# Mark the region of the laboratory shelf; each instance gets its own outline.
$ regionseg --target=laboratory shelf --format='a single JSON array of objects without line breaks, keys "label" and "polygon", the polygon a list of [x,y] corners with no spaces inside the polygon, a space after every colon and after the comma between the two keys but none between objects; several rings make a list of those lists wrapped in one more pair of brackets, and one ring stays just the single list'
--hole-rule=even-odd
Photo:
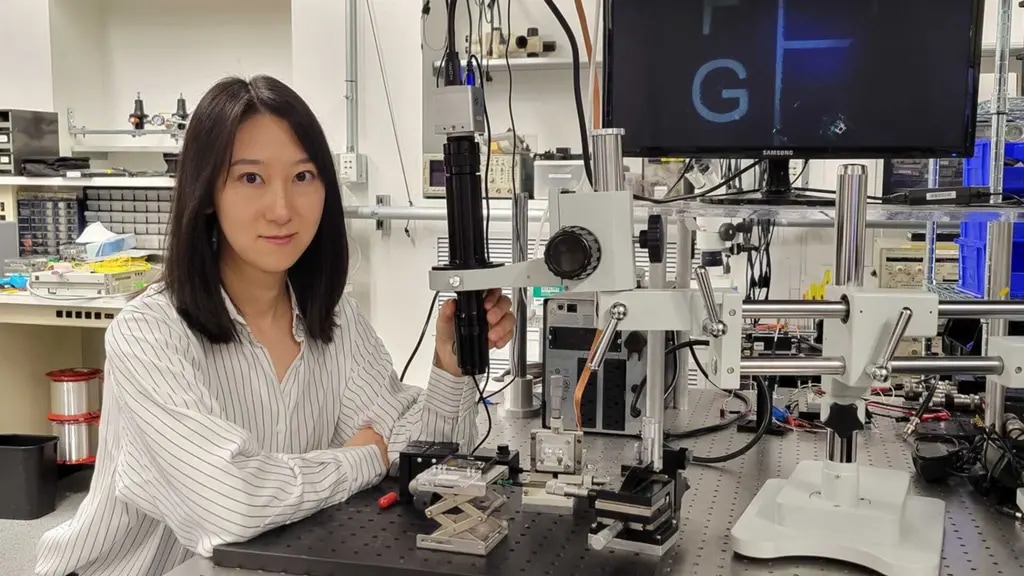
[{"label": "laboratory shelf", "polygon": [[0,187],[7,186],[22,188],[29,187],[58,187],[84,187],[88,186],[110,188],[154,188],[159,189],[174,188],[175,178],[158,176],[152,177],[122,177],[118,176],[96,177],[54,177],[50,178],[44,177],[0,176]]},{"label": "laboratory shelf", "polygon": [[128,297],[109,297],[90,299],[53,299],[27,293],[0,293],[0,324],[12,324],[96,328],[106,328],[128,301]]},{"label": "laboratory shelf", "polygon": [[955,283],[934,283],[925,285],[928,291],[938,295],[940,301],[961,300],[973,300],[978,299],[970,294],[960,291]]}]

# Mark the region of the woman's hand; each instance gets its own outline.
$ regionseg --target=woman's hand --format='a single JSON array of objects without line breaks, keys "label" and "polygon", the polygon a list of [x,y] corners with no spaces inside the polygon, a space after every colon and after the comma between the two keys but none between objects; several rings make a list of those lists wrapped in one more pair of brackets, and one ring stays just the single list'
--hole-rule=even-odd
[{"label": "woman's hand", "polygon": [[386,440],[372,428],[367,427],[359,430],[344,446],[349,447],[376,446],[380,451],[385,470],[389,467],[388,454],[388,446]]},{"label": "woman's hand", "polygon": [[[503,295],[500,289],[492,289],[487,292],[484,305],[487,314],[489,347],[492,349],[504,347],[511,340],[515,326],[515,318],[511,311],[512,301]],[[441,308],[437,322],[436,331],[434,365],[448,373],[457,376],[462,375],[455,352],[455,329],[454,325],[456,305],[456,300],[452,299],[445,303]]]}]

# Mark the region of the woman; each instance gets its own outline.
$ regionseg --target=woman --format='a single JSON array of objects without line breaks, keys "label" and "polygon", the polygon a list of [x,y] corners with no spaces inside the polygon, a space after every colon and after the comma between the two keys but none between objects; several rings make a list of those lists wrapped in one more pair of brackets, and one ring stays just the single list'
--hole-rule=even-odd
[{"label": "woman", "polygon": [[[472,449],[477,436],[475,417],[479,396],[474,379],[461,376],[454,352],[454,301],[439,312],[433,369],[426,389],[404,386],[395,374],[390,357],[365,316],[344,294],[348,252],[339,185],[326,139],[312,112],[296,93],[274,78],[262,76],[250,80],[226,79],[213,86],[194,111],[183,146],[171,218],[164,279],[126,306],[106,331],[106,389],[97,465],[90,492],[74,519],[44,535],[39,545],[36,574],[57,575],[160,576],[195,554],[209,556],[216,545],[242,541],[335,504],[381,480],[401,449],[411,440],[455,441]],[[493,290],[487,297],[490,345],[497,348],[509,342],[514,324],[508,300]]]}]

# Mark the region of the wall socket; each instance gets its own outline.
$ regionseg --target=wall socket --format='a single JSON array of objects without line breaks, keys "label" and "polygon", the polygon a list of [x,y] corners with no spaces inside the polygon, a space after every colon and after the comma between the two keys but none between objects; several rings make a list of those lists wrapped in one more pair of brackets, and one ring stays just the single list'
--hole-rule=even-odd
[{"label": "wall socket", "polygon": [[365,155],[358,153],[339,153],[335,155],[338,174],[340,182],[344,184],[362,184],[366,183],[367,177],[367,164]]}]

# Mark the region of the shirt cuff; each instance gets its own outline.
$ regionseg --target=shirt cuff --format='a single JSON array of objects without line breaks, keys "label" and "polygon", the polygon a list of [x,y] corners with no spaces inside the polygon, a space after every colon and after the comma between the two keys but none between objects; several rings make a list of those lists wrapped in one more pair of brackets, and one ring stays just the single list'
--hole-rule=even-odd
[{"label": "shirt cuff", "polygon": [[348,465],[349,473],[350,496],[377,484],[386,476],[387,470],[382,459],[380,449],[374,445],[369,446],[347,447],[341,449],[343,458]]},{"label": "shirt cuff", "polygon": [[[454,376],[435,366],[431,370],[425,393],[425,403],[436,412],[444,416],[453,417],[459,416],[467,406],[475,406],[480,394],[472,378],[461,376]],[[476,381],[482,387],[486,385],[483,381],[487,376],[477,376]]]}]

